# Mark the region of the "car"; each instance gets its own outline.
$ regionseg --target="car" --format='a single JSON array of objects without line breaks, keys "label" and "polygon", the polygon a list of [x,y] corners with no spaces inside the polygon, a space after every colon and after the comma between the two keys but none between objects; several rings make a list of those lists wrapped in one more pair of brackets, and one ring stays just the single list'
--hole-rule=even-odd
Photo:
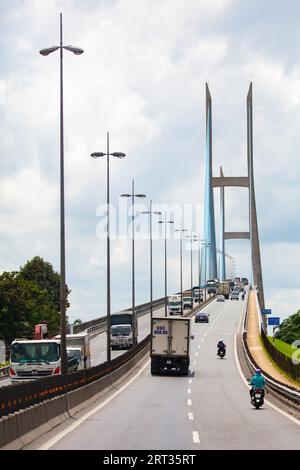
[{"label": "car", "polygon": [[199,322],[208,323],[209,321],[209,314],[208,314],[204,312],[200,312],[196,314],[195,319],[195,323]]},{"label": "car", "polygon": [[225,299],[224,295],[220,294],[217,296],[217,301],[220,302],[218,301],[224,302],[225,300]]},{"label": "car", "polygon": [[234,290],[231,294],[231,300],[239,300],[239,292],[235,291]]}]

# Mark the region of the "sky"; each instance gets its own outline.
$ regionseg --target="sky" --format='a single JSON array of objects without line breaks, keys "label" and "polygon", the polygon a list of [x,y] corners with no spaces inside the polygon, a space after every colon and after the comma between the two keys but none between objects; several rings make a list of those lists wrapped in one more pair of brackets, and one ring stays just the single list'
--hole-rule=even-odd
[{"label": "sky", "polygon": [[[69,318],[87,320],[106,314],[106,246],[104,224],[106,193],[106,160],[90,158],[92,152],[106,152],[106,134],[110,132],[110,151],[127,153],[124,159],[110,158],[110,176],[112,231],[111,251],[112,311],[129,307],[131,303],[131,234],[130,204],[119,195],[130,192],[133,177],[136,192],[146,194],[146,199],[136,201],[136,303],[143,303],[149,299],[149,263],[148,218],[139,212],[148,210],[151,198],[155,211],[167,212],[167,220],[174,220],[174,224],[168,224],[168,290],[170,294],[179,290],[179,242],[177,229],[182,226],[201,237],[203,233],[204,168],[205,156],[205,83],[208,82],[212,98],[213,138],[213,173],[218,176],[220,164],[226,176],[246,175],[246,96],[251,80],[253,85],[254,149],[255,188],[266,306],[283,318],[299,309],[300,289],[298,280],[300,212],[299,159],[300,137],[300,3],[296,0],[108,0],[0,0],[0,251],[0,272],[17,269],[33,256],[40,255],[59,271],[59,57],[57,52],[45,57],[38,54],[41,48],[59,44],[59,12],[63,13],[64,44],[81,47],[85,51],[80,57],[64,51],[64,121],[67,284],[71,288]],[[248,222],[247,189],[230,188],[225,190],[226,230],[246,231]],[[159,226],[154,215],[153,246],[154,298],[164,296],[164,258],[163,223]],[[235,259],[235,274],[251,278],[249,241],[226,241],[226,252]],[[185,238],[183,259],[185,289],[190,285],[190,242]],[[215,205],[217,240],[219,223],[219,192],[215,189]],[[197,250],[194,251],[194,282],[197,276]]]}]

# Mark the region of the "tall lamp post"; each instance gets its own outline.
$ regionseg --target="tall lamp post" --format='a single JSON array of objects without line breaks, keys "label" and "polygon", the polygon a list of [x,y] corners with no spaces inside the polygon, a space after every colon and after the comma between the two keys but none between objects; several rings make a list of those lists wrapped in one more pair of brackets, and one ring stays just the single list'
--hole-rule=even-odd
[{"label": "tall lamp post", "polygon": [[142,214],[148,214],[149,216],[149,230],[150,250],[150,326],[152,325],[153,309],[153,254],[152,239],[153,241],[152,232],[152,216],[153,214],[160,215],[163,213],[159,211],[153,211],[152,208],[152,200],[150,200],[150,204],[149,211],[142,211]]},{"label": "tall lamp post", "polygon": [[[191,235],[187,235],[186,238],[189,238],[191,243],[190,249],[191,253],[191,297],[193,297],[193,242],[199,240],[199,238],[196,234],[192,234],[191,232]],[[200,293],[199,294],[200,296]]]},{"label": "tall lamp post", "polygon": [[107,335],[107,362],[109,369],[111,364],[111,293],[110,270],[110,174],[109,165],[110,157],[115,157],[120,159],[124,158],[127,154],[120,152],[116,152],[110,153],[109,144],[109,132],[107,132],[107,146],[106,153],[102,152],[95,152],[90,155],[94,159],[107,156],[107,325],[106,329]]},{"label": "tall lamp post", "polygon": [[132,194],[121,194],[121,197],[132,198],[132,305],[133,327],[132,326],[133,334],[133,348],[135,348],[137,343],[136,332],[136,326],[137,322],[135,306],[135,222],[134,224],[135,218],[134,210],[135,202],[135,198],[145,198],[146,195],[139,193],[135,193],[135,189],[134,178],[132,181]]},{"label": "tall lamp post", "polygon": [[77,55],[84,53],[83,49],[71,46],[63,46],[62,12],[60,15],[60,42],[58,46],[52,46],[48,48],[44,48],[39,51],[41,55],[46,56],[58,50],[60,51],[60,323],[61,345],[61,374],[66,375],[68,371],[67,363],[66,344],[66,283],[65,260],[65,215],[64,192],[64,137],[63,114],[63,50],[67,50]]},{"label": "tall lamp post", "polygon": [[207,281],[206,277],[207,261],[207,247],[210,247],[212,243],[204,241],[202,244],[202,245],[204,248],[204,286],[205,284],[204,293],[204,298],[205,302],[207,298]]},{"label": "tall lamp post", "polygon": [[165,317],[167,317],[167,224],[174,224],[174,221],[172,220],[166,220],[166,212],[164,215],[164,221],[161,220],[157,222],[165,225],[164,235],[165,241],[164,239],[165,251],[164,249],[165,253]]},{"label": "tall lamp post", "polygon": [[182,261],[183,245],[183,238],[182,236],[183,232],[187,232],[187,229],[181,228],[183,229],[177,229],[173,231],[178,232],[180,232],[180,284],[181,302],[181,314],[183,314],[183,265]]}]

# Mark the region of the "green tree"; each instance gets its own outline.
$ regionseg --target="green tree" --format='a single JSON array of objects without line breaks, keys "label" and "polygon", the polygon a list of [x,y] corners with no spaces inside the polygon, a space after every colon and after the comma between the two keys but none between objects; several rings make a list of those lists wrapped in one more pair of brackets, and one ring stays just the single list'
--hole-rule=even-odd
[{"label": "green tree", "polygon": [[[25,265],[20,268],[20,276],[24,279],[28,281],[34,281],[40,289],[47,291],[57,311],[60,311],[60,274],[53,270],[53,266],[42,258],[36,255],[32,260],[27,261]],[[69,290],[66,284],[66,308],[70,307],[69,306],[68,300]]]},{"label": "green tree", "polygon": [[300,339],[300,310],[295,314],[290,316],[282,322],[282,323],[277,331],[275,335],[275,337],[289,344],[293,343],[293,341],[298,340]]},{"label": "green tree", "polygon": [[0,277],[0,339],[2,339],[8,344],[17,337],[32,337],[34,330],[34,325],[44,320],[47,321],[50,334],[58,332],[60,320],[60,315],[51,297],[46,289],[42,289],[33,281],[26,280],[17,272],[4,272]]}]

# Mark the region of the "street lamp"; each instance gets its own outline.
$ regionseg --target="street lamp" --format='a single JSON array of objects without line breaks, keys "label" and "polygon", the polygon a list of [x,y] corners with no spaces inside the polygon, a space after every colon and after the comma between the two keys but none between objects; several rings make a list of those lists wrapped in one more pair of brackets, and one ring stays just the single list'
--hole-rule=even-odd
[{"label": "street lamp", "polygon": [[[211,246],[211,243],[204,240],[201,244],[203,248],[204,247],[205,247],[204,254],[204,286],[205,284],[204,291],[204,301],[206,301],[207,295],[207,281],[206,277],[207,259],[207,253],[206,249]],[[202,263],[203,265],[203,258],[201,253]]]},{"label": "street lamp", "polygon": [[107,362],[109,369],[111,364],[111,297],[110,274],[110,179],[109,166],[110,156],[115,157],[120,159],[124,158],[127,154],[120,152],[116,152],[110,153],[109,148],[109,132],[107,132],[107,148],[106,153],[100,152],[95,152],[90,155],[94,159],[107,156],[107,325],[106,329],[107,333]]},{"label": "street lamp", "polygon": [[133,348],[135,348],[137,340],[136,335],[136,325],[137,323],[135,307],[135,236],[134,219],[135,215],[134,212],[134,208],[135,198],[144,198],[147,196],[139,193],[135,194],[134,183],[134,178],[132,181],[132,194],[121,194],[121,197],[132,198],[132,316],[133,322],[132,326],[133,334]]},{"label": "street lamp", "polygon": [[66,340],[66,284],[65,279],[66,275],[65,270],[65,215],[64,192],[64,138],[63,115],[63,51],[64,49],[74,53],[75,55],[79,55],[83,53],[83,49],[71,46],[63,46],[62,12],[60,14],[60,43],[58,46],[54,46],[42,49],[39,51],[41,55],[46,56],[60,49],[60,320],[61,352],[61,374],[66,375],[68,371],[67,368]]},{"label": "street lamp", "polygon": [[152,216],[153,214],[160,215],[163,213],[159,211],[153,211],[152,208],[152,200],[150,200],[150,207],[149,211],[143,211],[140,213],[144,214],[148,214],[149,216],[149,229],[150,249],[150,326],[152,325],[153,309],[153,268],[152,237]]},{"label": "street lamp", "polygon": [[191,297],[193,297],[193,247],[192,245],[193,241],[198,241],[198,236],[192,233],[190,234],[192,235],[187,235],[186,238],[189,238],[191,243],[190,252],[191,250]]},{"label": "street lamp", "polygon": [[183,240],[182,236],[183,232],[187,232],[189,230],[181,228],[183,229],[177,229],[173,231],[178,232],[180,232],[180,284],[181,302],[181,315],[183,312],[183,281],[182,256],[182,251]]},{"label": "street lamp", "polygon": [[165,244],[164,242],[165,248],[165,317],[167,317],[167,229],[166,231],[167,224],[172,224],[175,222],[172,220],[167,221],[166,218],[166,212],[164,215],[164,221],[161,220],[157,222],[165,225],[165,232],[164,230],[165,238]]}]

